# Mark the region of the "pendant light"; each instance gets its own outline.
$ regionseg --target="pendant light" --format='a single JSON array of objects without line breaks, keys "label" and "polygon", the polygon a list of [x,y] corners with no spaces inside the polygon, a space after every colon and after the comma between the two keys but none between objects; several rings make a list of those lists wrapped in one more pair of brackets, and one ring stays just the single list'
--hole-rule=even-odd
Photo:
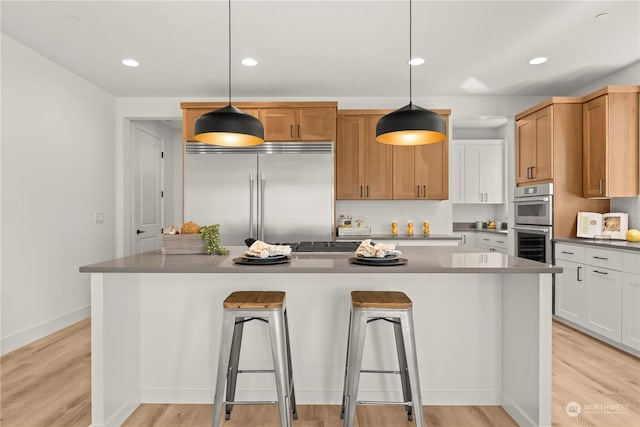
[{"label": "pendant light", "polygon": [[264,129],[262,123],[254,117],[244,112],[231,104],[231,0],[228,0],[228,72],[228,105],[219,109],[204,114],[197,119],[195,123],[195,139],[206,144],[238,147],[239,146],[250,146],[262,144],[264,141]]},{"label": "pendant light", "polygon": [[[442,141],[446,138],[446,124],[444,118],[438,114],[434,112],[416,105],[412,104],[412,65],[409,65],[409,84],[410,100],[409,104],[394,111],[382,117],[378,122],[376,128],[376,139],[378,142],[392,145],[419,145],[435,143]],[[412,1],[409,0],[409,61],[412,57]]]}]

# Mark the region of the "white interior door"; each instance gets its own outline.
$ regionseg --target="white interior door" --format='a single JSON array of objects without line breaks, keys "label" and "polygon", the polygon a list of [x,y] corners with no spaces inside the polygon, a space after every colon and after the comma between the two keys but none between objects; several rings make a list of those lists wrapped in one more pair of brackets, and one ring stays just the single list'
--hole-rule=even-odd
[{"label": "white interior door", "polygon": [[132,215],[133,221],[132,225],[133,253],[139,253],[159,249],[161,245],[160,236],[162,231],[163,217],[163,162],[164,140],[161,136],[155,134],[134,124],[132,138],[134,155],[133,156],[133,165],[134,169]]}]

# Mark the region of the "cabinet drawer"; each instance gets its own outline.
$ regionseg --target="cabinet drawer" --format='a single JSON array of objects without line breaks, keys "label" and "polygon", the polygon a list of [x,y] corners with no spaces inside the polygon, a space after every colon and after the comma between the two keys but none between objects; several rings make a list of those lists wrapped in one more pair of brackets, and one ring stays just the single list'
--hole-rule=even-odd
[{"label": "cabinet drawer", "polygon": [[640,274],[640,252],[639,254],[624,252],[622,254],[622,269],[625,273]]},{"label": "cabinet drawer", "polygon": [[506,234],[497,234],[492,236],[494,246],[504,249],[508,249],[508,241],[507,239],[508,235]]},{"label": "cabinet drawer", "polygon": [[595,248],[585,248],[585,264],[594,266],[603,267],[614,270],[621,271],[622,269],[622,252]]},{"label": "cabinet drawer", "polygon": [[581,246],[564,244],[562,243],[555,243],[555,260],[564,260],[573,262],[584,263],[585,248]]}]

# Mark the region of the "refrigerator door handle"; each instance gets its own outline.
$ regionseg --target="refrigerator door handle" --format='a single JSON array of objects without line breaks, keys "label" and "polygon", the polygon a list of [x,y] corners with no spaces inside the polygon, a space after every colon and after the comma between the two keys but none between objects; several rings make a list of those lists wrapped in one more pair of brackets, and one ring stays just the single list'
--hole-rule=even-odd
[{"label": "refrigerator door handle", "polygon": [[259,181],[260,189],[260,205],[259,203],[260,209],[260,217],[258,229],[259,229],[260,240],[264,242],[264,222],[265,200],[265,180],[264,175],[262,172],[260,175],[260,183]]},{"label": "refrigerator door handle", "polygon": [[250,172],[249,183],[249,198],[250,202],[249,211],[250,212],[249,219],[249,236],[252,238],[256,238],[258,233],[254,234],[254,226],[253,222],[254,216],[253,211],[254,213],[254,188],[255,180],[252,172]]}]

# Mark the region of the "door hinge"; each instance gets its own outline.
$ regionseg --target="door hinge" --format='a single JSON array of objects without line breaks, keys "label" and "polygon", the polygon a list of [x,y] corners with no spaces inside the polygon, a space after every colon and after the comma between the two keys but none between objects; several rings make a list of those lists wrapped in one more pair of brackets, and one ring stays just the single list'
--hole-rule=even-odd
[{"label": "door hinge", "polygon": [[162,150],[161,154],[161,158],[164,158],[164,153]]},{"label": "door hinge", "polygon": [[164,191],[161,191],[161,198],[165,197],[164,196]]}]

